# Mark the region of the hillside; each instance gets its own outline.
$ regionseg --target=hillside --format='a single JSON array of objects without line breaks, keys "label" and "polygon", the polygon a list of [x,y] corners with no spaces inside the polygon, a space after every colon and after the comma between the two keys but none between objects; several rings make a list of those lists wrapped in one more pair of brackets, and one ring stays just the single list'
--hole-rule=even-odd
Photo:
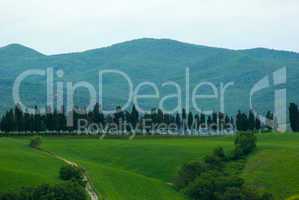
[{"label": "hillside", "polygon": [[[71,81],[75,82],[81,80],[91,82],[97,89],[98,81],[98,71],[105,69],[118,69],[128,74],[135,86],[140,82],[149,81],[159,84],[168,81],[175,81],[182,87],[183,103],[185,95],[185,68],[190,67],[190,86],[192,87],[203,81],[209,81],[216,84],[219,90],[220,83],[234,82],[234,86],[228,89],[225,96],[225,110],[234,114],[239,108],[247,109],[249,102],[249,89],[260,79],[283,67],[287,67],[288,73],[288,102],[294,101],[299,102],[299,95],[294,88],[298,85],[299,65],[299,54],[291,52],[266,49],[261,48],[245,50],[233,50],[196,45],[165,39],[139,39],[102,48],[82,52],[56,55],[44,55],[32,49],[16,44],[0,48],[0,91],[1,101],[0,110],[3,111],[12,105],[12,86],[15,79],[20,73],[27,69],[44,69],[51,67],[64,70],[64,78],[57,80]],[[111,108],[126,101],[128,88],[126,81],[118,76],[111,76],[104,79],[103,96],[105,108]],[[26,104],[31,105],[36,104],[45,105],[45,80],[36,76],[25,81],[22,87],[22,96]],[[274,87],[271,87],[257,94],[254,99],[254,105],[260,110],[273,109],[272,103]],[[202,100],[201,108],[219,110],[219,100]],[[160,91],[162,97],[175,92],[175,88],[167,87],[162,88],[160,84]],[[85,91],[76,98],[76,104],[82,104],[87,101]],[[141,103],[147,107],[156,106],[158,101],[146,102]],[[168,101],[168,106],[173,108],[176,99]],[[205,89],[205,95],[209,92]]]},{"label": "hillside", "polygon": [[0,193],[9,191],[14,192],[22,187],[26,187],[37,186],[41,184],[47,183],[52,184],[60,182],[59,177],[59,170],[64,164],[64,163],[39,152],[39,151],[31,149],[29,146],[29,140],[23,139],[0,138],[0,143],[1,147],[0,154],[0,175],[1,179],[0,184]]},{"label": "hillside", "polygon": [[[222,146],[228,153],[233,147],[233,137],[211,137],[189,138],[171,138],[139,137],[134,140],[120,139],[110,139],[100,140],[95,138],[71,137],[43,137],[42,148],[55,153],[60,156],[79,164],[85,169],[96,189],[103,197],[111,200],[156,199],[166,200],[170,199],[183,200],[187,199],[182,194],[173,189],[170,183],[173,181],[178,169],[185,163],[192,160],[199,160],[212,151],[215,147]],[[245,180],[246,184],[274,194],[276,200],[280,200],[299,193],[299,175],[296,167],[299,163],[298,148],[299,134],[276,134],[258,134],[258,148],[248,159],[242,174]],[[23,186],[29,186],[44,183],[54,183],[58,181],[58,172],[63,163],[50,157],[42,152],[30,149],[28,145],[30,138],[7,138],[1,137],[0,142],[2,147],[0,153],[0,174],[4,177],[0,181],[0,192],[17,189]]]}]

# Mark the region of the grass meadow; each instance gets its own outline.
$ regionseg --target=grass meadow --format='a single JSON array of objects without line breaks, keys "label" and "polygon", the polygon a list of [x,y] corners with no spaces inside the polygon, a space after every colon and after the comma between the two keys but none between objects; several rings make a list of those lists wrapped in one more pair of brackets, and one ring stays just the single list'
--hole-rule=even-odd
[{"label": "grass meadow", "polygon": [[[109,138],[102,140],[96,138],[80,137],[43,137],[42,148],[79,164],[85,169],[97,191],[104,199],[115,200],[167,200],[171,199],[178,200],[187,199],[182,194],[173,189],[171,184],[179,168],[186,162],[193,160],[199,160],[209,153],[217,146],[222,146],[227,152],[233,149],[233,137],[197,137],[183,138],[161,137],[139,137],[133,140]],[[256,187],[261,190],[265,190],[274,194],[276,199],[280,200],[299,193],[299,134],[294,133],[282,134],[264,134],[258,136],[258,148],[248,159],[241,175],[246,180],[246,184]],[[28,147],[30,137],[17,138],[4,138],[0,139],[0,192],[17,189],[23,186],[32,186],[44,183],[54,183],[59,182],[58,173],[60,168],[64,163],[41,152]]]}]

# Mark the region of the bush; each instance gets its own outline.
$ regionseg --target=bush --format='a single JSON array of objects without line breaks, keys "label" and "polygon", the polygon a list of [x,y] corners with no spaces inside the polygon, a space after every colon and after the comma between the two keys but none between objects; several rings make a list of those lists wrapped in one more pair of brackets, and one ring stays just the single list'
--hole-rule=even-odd
[{"label": "bush", "polygon": [[195,179],[195,181],[190,184],[184,189],[184,193],[192,199],[209,200],[213,199],[214,200],[273,200],[272,195],[266,194],[261,195],[257,191],[244,187],[244,179],[234,176],[226,175],[216,171],[207,171],[200,176]]},{"label": "bush", "polygon": [[208,170],[208,168],[206,164],[202,162],[193,161],[183,165],[183,167],[179,170],[178,175],[175,180],[175,185],[177,189],[181,189],[185,188],[188,184],[194,181],[196,177],[200,175],[202,173]]},{"label": "bush", "polygon": [[217,156],[216,156],[212,154],[213,155],[209,155],[205,156],[204,161],[208,166],[209,170],[220,170],[222,169],[224,165],[222,159]]},{"label": "bush", "polygon": [[82,186],[75,182],[64,182],[66,183],[58,184],[53,186],[47,185],[41,185],[35,188],[24,188],[19,192],[9,193],[1,195],[0,196],[0,200],[87,200],[87,195],[85,190]]},{"label": "bush", "polygon": [[241,188],[237,187],[229,187],[231,188],[227,188],[224,192],[225,193],[216,193],[216,195],[217,199],[222,200],[244,200],[246,199],[245,196],[242,191]]},{"label": "bush", "polygon": [[3,194],[0,194],[0,200],[21,200],[19,196],[17,195],[19,194],[13,193],[7,193]]},{"label": "bush", "polygon": [[73,181],[78,183],[83,186],[84,186],[86,185],[86,181],[85,183],[83,173],[81,169],[77,167],[69,165],[65,165],[67,166],[63,166],[60,170],[60,177],[62,180],[69,181]]},{"label": "bush", "polygon": [[33,195],[32,194],[33,199],[43,199],[56,200],[60,199],[67,200],[86,200],[87,198],[86,192],[84,188],[82,186],[75,182],[68,182],[60,184],[54,186],[44,185],[42,185],[38,187],[34,190]]},{"label": "bush", "polygon": [[235,147],[231,154],[230,159],[233,160],[240,160],[244,155],[243,149],[239,146],[235,146]]},{"label": "bush", "polygon": [[199,176],[190,184],[183,190],[185,194],[189,196],[192,199],[197,199],[206,200],[215,199],[214,196],[214,189],[216,177],[218,177],[217,172],[214,172],[210,171],[204,173],[200,176]]},{"label": "bush", "polygon": [[[270,193],[264,193],[260,199],[263,200],[274,200],[274,198],[272,194]],[[297,199],[299,200],[299,198]],[[293,200],[295,200],[294,198]]]},{"label": "bush", "polygon": [[[208,200],[212,199],[217,200],[234,200],[227,198],[223,198],[225,193],[229,193],[229,188],[233,188],[239,192],[235,194],[237,198],[238,197],[242,195],[241,188],[242,188],[244,183],[243,179],[240,178],[235,176],[227,176],[220,172],[211,170],[204,173],[200,176],[196,178],[196,180],[192,183],[184,190],[185,194],[194,199]],[[236,200],[239,199],[235,198]],[[229,196],[229,194],[226,195]]]},{"label": "bush", "polygon": [[215,188],[216,192],[219,192],[224,193],[227,189],[228,188],[242,188],[244,184],[244,180],[242,178],[235,176],[222,175],[218,177],[215,177]]},{"label": "bush", "polygon": [[218,147],[214,149],[213,154],[213,155],[218,157],[219,158],[223,161],[224,161],[226,160],[226,156],[223,148],[222,147]]},{"label": "bush", "polygon": [[256,147],[256,140],[257,142],[256,136],[252,133],[239,133],[236,138],[235,141],[235,148],[232,153],[232,159],[238,160],[239,159],[251,153]]},{"label": "bush", "polygon": [[42,142],[42,138],[39,136],[32,138],[30,142],[30,147],[35,148],[39,148],[41,146]]}]

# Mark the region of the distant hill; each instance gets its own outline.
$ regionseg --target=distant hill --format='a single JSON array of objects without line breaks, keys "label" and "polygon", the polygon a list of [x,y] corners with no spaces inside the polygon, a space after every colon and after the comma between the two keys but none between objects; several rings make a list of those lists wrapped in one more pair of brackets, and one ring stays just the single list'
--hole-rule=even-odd
[{"label": "distant hill", "polygon": [[[167,39],[152,39],[144,38],[117,44],[107,47],[82,52],[56,55],[45,55],[34,50],[18,44],[14,44],[0,48],[0,96],[1,100],[0,110],[3,111],[12,106],[12,86],[16,77],[26,69],[44,69],[51,67],[64,70],[64,78],[56,80],[63,81],[88,81],[98,88],[98,71],[105,69],[118,69],[128,74],[135,85],[143,81],[148,81],[160,84],[166,81],[174,81],[183,87],[182,93],[185,94],[185,67],[190,68],[190,88],[201,82],[206,81],[214,82],[219,89],[221,82],[225,83],[233,81],[234,85],[227,89],[225,97],[225,110],[233,114],[239,109],[248,109],[249,101],[249,90],[256,82],[265,76],[283,67],[287,67],[288,81],[286,85],[289,102],[294,101],[299,103],[299,95],[297,87],[299,83],[299,53],[260,48],[245,50],[233,50],[189,44]],[[118,76],[110,76],[104,80],[104,107],[111,108],[126,101],[127,87],[126,81]],[[22,97],[28,105],[44,105],[45,99],[45,80],[36,76],[25,81],[22,87]],[[260,92],[254,97],[254,104],[257,109],[263,111],[273,108],[273,92],[275,88],[271,87]],[[210,109],[219,110],[219,102],[212,99],[198,102],[204,110]],[[161,97],[175,92],[175,87],[160,87]],[[84,104],[87,100],[85,91],[75,97],[76,104]],[[149,108],[156,105],[158,101],[146,101],[141,104]],[[167,104],[171,107],[175,105],[177,99],[169,100]],[[202,93],[207,94],[211,91],[206,88]],[[145,88],[144,92],[153,91]],[[282,85],[277,88],[285,87]]]}]

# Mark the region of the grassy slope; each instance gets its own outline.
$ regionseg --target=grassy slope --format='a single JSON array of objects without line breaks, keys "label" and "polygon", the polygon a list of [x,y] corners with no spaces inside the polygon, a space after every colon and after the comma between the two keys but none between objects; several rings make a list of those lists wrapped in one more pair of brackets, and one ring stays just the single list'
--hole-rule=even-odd
[{"label": "grassy slope", "polygon": [[14,189],[18,189],[24,186],[35,186],[44,183],[55,183],[59,181],[58,174],[60,166],[62,166],[63,163],[54,159],[50,158],[46,155],[42,154],[39,152],[28,147],[29,140],[18,139],[0,138],[0,192],[13,191]]},{"label": "grassy slope", "polygon": [[[44,138],[43,147],[76,162],[80,163],[91,177],[98,191],[110,200],[158,199],[185,199],[182,195],[173,190],[167,183],[172,181],[178,168],[187,161],[201,158],[217,146],[223,146],[227,149],[232,148],[232,138],[226,138],[160,139],[138,139],[131,141],[122,139],[107,139],[103,140],[91,139],[61,138]],[[299,161],[299,134],[290,134],[276,135],[268,134],[259,137],[258,149],[249,159],[243,172],[243,176],[248,184],[272,192],[278,200],[299,193],[299,175],[298,171]],[[58,170],[62,163],[27,147],[29,139],[16,139],[0,138],[0,191],[12,190],[17,188],[45,183],[53,183],[58,181]]]},{"label": "grassy slope", "polygon": [[298,171],[299,161],[299,134],[284,134],[283,135],[273,134],[266,135],[259,137],[258,148],[257,152],[249,158],[244,171],[243,176],[246,180],[248,184],[255,186],[260,189],[268,191],[274,194],[277,199],[283,199],[290,196],[295,194],[299,194],[299,175]]},{"label": "grassy slope", "polygon": [[43,147],[69,159],[74,160],[86,168],[94,183],[98,191],[110,200],[129,200],[166,199],[185,199],[182,195],[169,186],[167,183],[172,181],[179,167],[184,163],[190,160],[199,159],[211,151],[215,147],[220,145],[230,149],[232,146],[231,138],[216,138],[174,139],[146,139],[124,140],[107,139],[103,140],[85,139],[81,140],[77,139],[60,140],[60,139],[47,139],[47,141]]}]

